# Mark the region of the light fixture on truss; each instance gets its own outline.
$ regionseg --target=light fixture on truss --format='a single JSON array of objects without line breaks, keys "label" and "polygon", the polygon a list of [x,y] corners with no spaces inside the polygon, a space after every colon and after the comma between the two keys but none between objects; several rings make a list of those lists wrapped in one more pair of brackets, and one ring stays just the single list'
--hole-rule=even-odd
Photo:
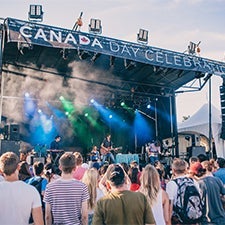
[{"label": "light fixture on truss", "polygon": [[28,17],[29,21],[40,22],[44,21],[43,20],[43,16],[44,12],[42,10],[42,5],[30,5],[29,14],[28,12]]}]

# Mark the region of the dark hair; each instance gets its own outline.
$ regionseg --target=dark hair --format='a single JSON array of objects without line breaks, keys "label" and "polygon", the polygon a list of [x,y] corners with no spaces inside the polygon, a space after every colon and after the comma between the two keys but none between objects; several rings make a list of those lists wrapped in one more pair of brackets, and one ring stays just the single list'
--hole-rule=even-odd
[{"label": "dark hair", "polygon": [[220,168],[224,168],[225,166],[225,159],[221,157],[218,157],[217,160],[216,160]]},{"label": "dark hair", "polygon": [[40,176],[44,169],[44,164],[42,162],[38,161],[36,161],[33,165],[34,174],[37,176]]},{"label": "dark hair", "polygon": [[139,172],[137,167],[130,167],[129,172],[128,170],[128,175],[131,181],[131,183],[138,183],[138,172]]},{"label": "dark hair", "polygon": [[124,184],[125,180],[125,173],[121,166],[116,164],[112,166],[111,166],[108,168],[106,173],[107,173],[108,180],[110,181],[112,185],[118,187]]}]

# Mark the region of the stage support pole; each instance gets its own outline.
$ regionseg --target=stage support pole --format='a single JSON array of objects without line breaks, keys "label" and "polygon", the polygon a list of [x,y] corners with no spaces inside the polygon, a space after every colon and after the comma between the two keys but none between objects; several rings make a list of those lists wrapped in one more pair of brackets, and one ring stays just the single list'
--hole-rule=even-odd
[{"label": "stage support pole", "polygon": [[174,91],[172,96],[170,96],[170,110],[171,130],[172,144],[173,156],[174,154],[175,152],[175,157],[179,157],[179,146],[178,139],[177,122],[176,105],[176,100],[175,93]]},{"label": "stage support pole", "polygon": [[211,106],[212,102],[212,97],[211,82],[211,76],[209,79],[209,141],[208,139],[209,147],[209,157],[212,158],[213,158],[212,140],[212,104]]}]

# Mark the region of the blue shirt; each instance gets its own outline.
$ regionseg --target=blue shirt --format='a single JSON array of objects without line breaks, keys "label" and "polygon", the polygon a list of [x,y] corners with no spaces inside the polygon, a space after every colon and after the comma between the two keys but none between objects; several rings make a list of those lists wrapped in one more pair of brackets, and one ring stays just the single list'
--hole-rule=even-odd
[{"label": "blue shirt", "polygon": [[215,172],[213,174],[214,176],[219,178],[223,183],[224,185],[225,183],[225,168],[220,168]]}]

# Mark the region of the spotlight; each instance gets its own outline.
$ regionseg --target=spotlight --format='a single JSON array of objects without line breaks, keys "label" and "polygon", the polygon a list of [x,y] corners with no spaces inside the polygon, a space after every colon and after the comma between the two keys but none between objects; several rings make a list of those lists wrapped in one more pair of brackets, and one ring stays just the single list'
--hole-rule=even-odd
[{"label": "spotlight", "polygon": [[125,106],[125,102],[123,100],[120,104],[122,107]]},{"label": "spotlight", "polygon": [[139,33],[137,35],[137,41],[143,44],[147,44],[148,42],[148,31],[147,30],[139,29]]},{"label": "spotlight", "polygon": [[151,104],[148,104],[147,107],[149,110],[151,108]]},{"label": "spotlight", "polygon": [[111,120],[113,116],[110,114],[109,117]]},{"label": "spotlight", "polygon": [[38,113],[41,114],[42,112],[42,110],[40,109],[38,109]]},{"label": "spotlight", "polygon": [[29,21],[40,22],[44,21],[43,20],[43,16],[42,5],[30,5],[30,9],[28,15],[28,17]]},{"label": "spotlight", "polygon": [[65,99],[63,98],[65,97],[61,96],[59,98],[61,101]]},{"label": "spotlight", "polygon": [[88,117],[88,113],[85,113],[84,116],[87,117]]},{"label": "spotlight", "polygon": [[69,113],[70,112],[65,112],[65,116],[66,114],[68,117]]},{"label": "spotlight", "polygon": [[102,32],[101,20],[97,19],[91,19],[90,21],[89,28],[89,32],[92,33],[97,34],[101,34]]},{"label": "spotlight", "polygon": [[199,46],[201,42],[200,40],[197,44],[195,43],[190,41],[189,45],[188,46],[188,51],[187,49],[188,53],[188,54],[195,55],[197,52],[199,55],[200,51],[200,47]]},{"label": "spotlight", "polygon": [[91,99],[90,102],[93,103],[96,101],[93,99]]},{"label": "spotlight", "polygon": [[28,92],[26,92],[25,95],[25,97],[29,97],[30,96]]}]

